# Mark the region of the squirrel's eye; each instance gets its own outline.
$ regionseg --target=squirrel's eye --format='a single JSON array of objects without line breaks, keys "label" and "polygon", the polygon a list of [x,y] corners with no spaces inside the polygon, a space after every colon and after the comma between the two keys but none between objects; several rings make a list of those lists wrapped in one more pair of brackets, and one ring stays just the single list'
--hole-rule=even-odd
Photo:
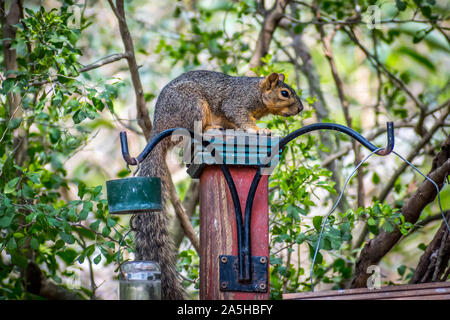
[{"label": "squirrel's eye", "polygon": [[284,90],[282,90],[281,93],[282,96],[288,98],[289,96],[289,95],[288,91]]}]

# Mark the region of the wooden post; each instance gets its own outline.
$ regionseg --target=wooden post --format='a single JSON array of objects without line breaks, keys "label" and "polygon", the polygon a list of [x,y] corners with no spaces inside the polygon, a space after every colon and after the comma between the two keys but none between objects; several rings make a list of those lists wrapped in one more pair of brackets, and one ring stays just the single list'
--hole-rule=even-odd
[{"label": "wooden post", "polygon": [[[219,255],[238,255],[237,242],[237,234],[234,205],[227,185],[219,166],[208,166],[203,170],[200,180],[200,246],[201,250],[200,265],[200,299],[212,300],[233,299],[269,299],[269,287],[266,293],[259,293],[220,291],[219,270]],[[263,176],[259,184],[254,201],[251,223],[251,255],[269,257],[268,234],[268,176]],[[247,196],[256,168],[251,166],[230,166],[229,168],[239,195],[242,211],[244,212]]]},{"label": "wooden post", "polygon": [[[198,159],[188,168],[188,173],[195,178],[200,178],[200,300],[221,300],[226,299],[235,300],[264,300],[269,299],[269,290],[268,281],[264,284],[265,292],[250,292],[221,290],[223,285],[220,280],[220,267],[221,261],[219,256],[224,255],[238,256],[238,247],[235,209],[230,191],[221,169],[204,149],[194,151],[193,159]],[[222,151],[221,155],[231,174],[239,196],[242,214],[244,215],[248,192],[254,176],[258,168],[258,151],[260,155],[262,150],[270,150],[270,146],[278,142],[279,137],[271,137],[268,146],[266,142],[260,146],[256,144],[250,144],[247,137],[245,144],[237,144],[233,147],[228,146],[222,149],[216,144],[215,149]],[[268,195],[268,175],[263,175],[259,183],[254,199],[251,216],[250,230],[251,256],[256,256],[269,258]],[[269,264],[267,260],[261,267],[266,269],[267,280],[269,277]],[[224,142],[230,138],[236,140],[233,135],[227,134],[222,137]],[[203,156],[199,162],[199,155]]]}]

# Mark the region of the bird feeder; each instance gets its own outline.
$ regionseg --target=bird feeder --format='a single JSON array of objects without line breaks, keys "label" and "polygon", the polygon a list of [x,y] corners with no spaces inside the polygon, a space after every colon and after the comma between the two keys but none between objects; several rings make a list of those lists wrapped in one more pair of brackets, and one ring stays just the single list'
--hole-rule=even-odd
[{"label": "bird feeder", "polygon": [[157,263],[150,261],[129,261],[122,264],[120,268],[119,293],[120,300],[161,300],[161,274],[159,265]]},{"label": "bird feeder", "polygon": [[[268,178],[267,169],[272,167],[288,143],[301,135],[318,130],[335,130],[348,135],[376,154],[382,156],[389,154],[394,148],[394,128],[392,122],[387,122],[387,145],[384,149],[378,148],[355,131],[342,125],[330,123],[316,123],[301,128],[282,138],[246,134],[238,136],[233,133],[222,132],[211,137],[205,135],[201,137],[201,143],[197,144],[188,173],[194,178],[200,178],[200,299],[269,299],[269,295],[268,196]],[[160,204],[160,185],[155,177],[146,177],[147,181],[138,187],[136,177],[129,181],[112,180],[112,186],[108,190],[108,201],[116,212],[141,212],[140,206],[153,207],[157,211],[158,199]],[[136,159],[129,156],[125,132],[120,134],[123,158],[129,165],[139,165],[160,141],[180,129],[188,132],[191,137],[195,137],[194,133],[186,129],[174,128],[163,131],[150,142]],[[120,196],[116,194],[131,192],[130,199],[126,195]],[[149,192],[153,195],[143,195]],[[146,189],[138,191],[141,187]],[[131,204],[126,202],[131,199]],[[147,211],[153,209],[141,209]]]},{"label": "bird feeder", "polygon": [[146,212],[150,211],[161,210],[161,182],[159,178],[155,177],[130,177],[130,178],[111,180],[106,182],[107,192],[107,198],[109,206],[109,213],[114,214],[137,214],[141,212]]},{"label": "bird feeder", "polygon": [[127,165],[138,165],[137,170],[133,173],[133,177],[111,180],[106,182],[108,205],[110,214],[136,214],[154,211],[162,209],[161,190],[161,182],[159,177],[136,177],[135,175],[139,169],[139,165],[147,155],[135,158],[131,158],[129,154],[126,133],[121,131],[120,136],[123,157]]}]

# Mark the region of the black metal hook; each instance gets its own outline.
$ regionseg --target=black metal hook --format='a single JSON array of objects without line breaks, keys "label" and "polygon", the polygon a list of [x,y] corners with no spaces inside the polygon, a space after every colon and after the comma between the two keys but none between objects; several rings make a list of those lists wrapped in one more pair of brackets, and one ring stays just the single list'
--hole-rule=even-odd
[{"label": "black metal hook", "polygon": [[[316,123],[301,128],[289,134],[280,140],[279,144],[275,146],[272,149],[271,155],[262,163],[270,163],[270,161],[277,153],[280,148],[283,150],[289,142],[302,135],[312,131],[325,129],[338,131],[346,134],[355,139],[372,152],[380,148],[378,148],[357,132],[345,126],[331,123]],[[261,169],[264,165],[260,165],[252,181],[246,203],[245,211],[244,213],[245,217],[243,243],[244,252],[250,252],[251,243],[250,242],[250,225],[253,202],[259,182],[261,178]],[[394,145],[394,127],[393,122],[387,122],[387,146],[383,149],[377,151],[376,154],[382,156],[388,155],[393,151]],[[245,263],[251,263],[251,259],[244,256]],[[250,269],[250,265],[245,265],[242,267],[245,271]],[[240,275],[245,273],[240,268]]]}]

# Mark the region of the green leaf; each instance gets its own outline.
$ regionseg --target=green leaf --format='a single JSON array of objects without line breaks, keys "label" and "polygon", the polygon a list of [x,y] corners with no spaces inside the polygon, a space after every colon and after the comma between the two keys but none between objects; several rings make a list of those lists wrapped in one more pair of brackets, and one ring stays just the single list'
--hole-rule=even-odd
[{"label": "green leaf", "polygon": [[16,117],[18,118],[13,118],[9,121],[8,126],[11,130],[17,129],[20,125],[22,122],[22,118],[20,117]]},{"label": "green leaf", "polygon": [[108,226],[104,226],[102,230],[102,234],[105,238],[106,237],[110,234],[111,230]]},{"label": "green leaf", "polygon": [[401,46],[397,51],[402,54],[404,54],[408,56],[418,63],[425,67],[429,70],[435,72],[436,68],[432,61],[427,57],[419,53],[418,51],[408,47],[404,46]]},{"label": "green leaf", "polygon": [[393,231],[395,227],[395,226],[391,221],[387,220],[385,220],[382,226],[382,227],[385,231],[389,233]]},{"label": "green leaf", "polygon": [[104,109],[104,105],[102,101],[99,99],[95,97],[93,97],[92,100],[94,106],[97,110],[102,111]]},{"label": "green leaf", "polygon": [[17,245],[16,241],[14,237],[11,237],[7,243],[6,248],[9,251],[13,251],[13,250],[17,249]]},{"label": "green leaf", "polygon": [[39,246],[39,241],[34,237],[32,237],[30,241],[30,247],[35,250],[38,250]]},{"label": "green leaf", "polygon": [[56,143],[60,140],[61,136],[61,132],[59,128],[53,127],[49,130],[49,135],[51,143]]},{"label": "green leaf", "polygon": [[427,245],[423,244],[425,243],[421,243],[416,247],[419,248],[421,250],[425,251],[427,249]]},{"label": "green leaf", "polygon": [[287,210],[286,209],[287,213],[288,216],[294,218],[292,219],[300,220],[299,212],[296,206],[289,204]]},{"label": "green leaf", "polygon": [[406,9],[407,5],[407,3],[403,1],[399,0],[396,0],[396,5],[398,10],[400,11],[404,11]]},{"label": "green leaf", "polygon": [[80,181],[78,185],[78,196],[81,200],[86,193],[87,189],[87,188],[85,183],[81,181]]},{"label": "green leaf", "polygon": [[70,221],[75,222],[73,221],[77,221],[77,216],[76,207],[74,206],[70,208],[68,212],[68,216]]},{"label": "green leaf", "polygon": [[373,172],[372,179],[372,181],[374,184],[378,184],[380,182],[380,178],[376,172]]},{"label": "green leaf", "polygon": [[115,220],[108,217],[107,220],[106,225],[107,223],[107,226],[111,228],[115,226],[116,225],[116,221]]},{"label": "green leaf", "polygon": [[3,81],[2,82],[2,91],[3,95],[6,95],[11,92],[15,84],[16,80],[17,79],[12,78],[8,78]]},{"label": "green leaf", "polygon": [[401,276],[403,276],[406,270],[406,266],[404,265],[402,265],[398,267],[397,270],[398,274]]},{"label": "green leaf", "polygon": [[20,178],[21,177],[17,177],[11,180],[5,185],[4,192],[6,194],[12,193],[16,190],[16,186]]},{"label": "green leaf", "polygon": [[72,265],[75,260],[78,254],[75,250],[71,248],[67,248],[67,249],[58,252],[57,255],[60,256],[67,265]]},{"label": "green leaf", "polygon": [[432,19],[432,11],[430,6],[422,6],[421,9],[422,14],[427,18]]},{"label": "green leaf", "polygon": [[14,216],[12,215],[8,216],[5,216],[1,218],[0,219],[0,228],[6,228],[10,226],[13,220]]},{"label": "green leaf", "polygon": [[319,232],[320,232],[322,224],[323,216],[315,216],[313,219],[313,223],[314,227],[318,233]]},{"label": "green leaf", "polygon": [[[316,260],[316,266],[321,264],[323,261],[323,257],[319,250],[317,253]],[[316,248],[310,245],[309,246],[310,255],[311,259],[314,257],[315,249]]]},{"label": "green leaf", "polygon": [[379,233],[379,229],[377,225],[369,225],[368,228],[369,232],[374,233],[372,234],[378,235]]},{"label": "green leaf", "polygon": [[80,220],[84,220],[87,219],[87,218],[89,214],[90,210],[92,207],[92,203],[88,203],[91,204],[91,208],[90,208],[87,206],[85,205],[87,204],[86,202],[83,206],[83,209],[81,210],[79,214],[79,218]]},{"label": "green leaf", "polygon": [[14,232],[16,233],[13,233],[14,238],[19,239],[24,237],[25,235],[23,233],[19,232]]},{"label": "green leaf", "polygon": [[74,239],[73,235],[65,233],[66,232],[60,232],[59,235],[64,242],[70,244],[76,243],[75,242],[75,237]]},{"label": "green leaf", "polygon": [[96,231],[98,230],[101,220],[96,220],[96,221],[91,224],[90,223],[90,228]]},{"label": "green leaf", "polygon": [[295,241],[298,245],[299,244],[303,243],[306,238],[305,234],[304,233],[300,233],[295,239]]},{"label": "green leaf", "polygon": [[94,259],[93,261],[95,265],[96,264],[97,265],[101,260],[101,254],[98,254]]},{"label": "green leaf", "polygon": [[81,123],[82,121],[86,119],[87,115],[84,111],[80,109],[75,112],[72,118],[74,123],[77,124]]}]

